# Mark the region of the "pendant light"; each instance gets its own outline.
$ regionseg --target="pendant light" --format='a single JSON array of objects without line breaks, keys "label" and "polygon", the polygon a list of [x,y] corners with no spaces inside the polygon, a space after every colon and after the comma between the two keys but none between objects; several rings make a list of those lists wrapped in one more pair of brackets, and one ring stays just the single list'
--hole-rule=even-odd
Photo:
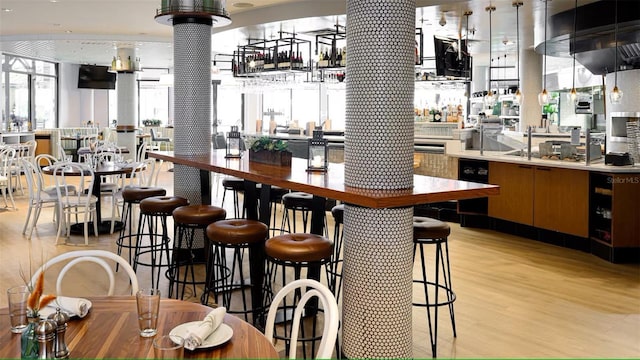
[{"label": "pendant light", "polygon": [[615,25],[614,32],[615,50],[614,59],[614,87],[610,94],[610,99],[612,104],[619,104],[623,96],[623,92],[618,88],[617,83],[617,74],[618,66],[617,62],[618,56],[618,39],[617,41],[618,23],[617,19],[618,15],[618,0],[615,0],[615,17],[614,21]]},{"label": "pendant light", "polygon": [[545,4],[544,17],[544,41],[543,45],[544,49],[543,62],[543,70],[542,75],[543,85],[543,89],[538,95],[538,101],[540,106],[549,105],[549,95],[546,88],[546,59],[547,53],[546,49],[547,33],[547,14],[548,2],[549,0],[544,0]]},{"label": "pendant light", "polygon": [[491,60],[489,68],[489,75],[488,90],[487,94],[484,99],[485,105],[491,107],[496,104],[497,97],[492,90],[492,60],[493,62],[492,53],[492,12],[496,10],[495,6],[491,5],[484,9],[489,12],[489,48],[490,46],[489,52],[489,56]]},{"label": "pendant light", "polygon": [[515,103],[520,104],[523,96],[520,89],[520,73],[519,50],[520,41],[519,34],[519,7],[523,5],[523,1],[513,1],[512,6],[516,8],[516,28],[517,34],[516,43],[517,47],[516,54],[516,68],[517,84],[517,88],[515,94]]},{"label": "pendant light", "polygon": [[577,52],[576,48],[576,44],[577,10],[577,0],[575,0],[574,10],[573,29],[573,35],[572,37],[573,43],[570,47],[570,51],[573,50],[573,56],[572,79],[572,88],[568,94],[568,99],[571,104],[577,104],[577,92],[575,86],[575,74],[576,52]]}]

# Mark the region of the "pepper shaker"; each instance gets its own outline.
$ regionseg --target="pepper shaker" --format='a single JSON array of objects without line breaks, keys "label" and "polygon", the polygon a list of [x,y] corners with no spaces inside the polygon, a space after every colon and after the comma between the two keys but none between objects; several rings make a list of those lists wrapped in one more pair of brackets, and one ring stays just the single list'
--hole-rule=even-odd
[{"label": "pepper shaker", "polygon": [[53,349],[55,334],[56,326],[54,321],[50,320],[42,320],[38,322],[38,323],[34,331],[38,345],[38,359],[53,359],[55,355]]},{"label": "pepper shaker", "polygon": [[55,314],[51,314],[49,317],[56,325],[55,339],[54,346],[54,355],[55,359],[65,359],[69,358],[69,351],[66,345],[65,338],[65,334],[69,317],[66,313],[61,311],[58,307]]}]

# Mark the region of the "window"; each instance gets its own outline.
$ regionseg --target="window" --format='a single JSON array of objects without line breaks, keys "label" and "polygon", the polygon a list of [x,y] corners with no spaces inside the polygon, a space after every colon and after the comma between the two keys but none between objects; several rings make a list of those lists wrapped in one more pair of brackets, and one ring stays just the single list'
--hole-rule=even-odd
[{"label": "window", "polygon": [[2,61],[2,103],[2,131],[27,131],[36,129],[57,127],[57,65],[54,63],[2,54]]}]

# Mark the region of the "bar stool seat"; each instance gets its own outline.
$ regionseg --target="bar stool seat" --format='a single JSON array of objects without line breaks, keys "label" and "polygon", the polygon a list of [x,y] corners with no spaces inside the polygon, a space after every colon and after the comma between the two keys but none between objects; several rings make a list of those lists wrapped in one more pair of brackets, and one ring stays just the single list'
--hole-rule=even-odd
[{"label": "bar stool seat", "polygon": [[118,239],[116,241],[118,255],[121,255],[123,248],[129,249],[129,254],[128,256],[129,264],[132,264],[132,256],[133,254],[132,249],[136,248],[132,240],[132,239],[137,237],[137,233],[134,233],[133,224],[134,226],[134,205],[139,204],[142,200],[150,197],[167,195],[165,188],[130,185],[125,187],[124,187],[121,193],[123,201],[122,219],[121,220],[124,225],[120,231]]},{"label": "bar stool seat", "polygon": [[[208,262],[205,290],[201,298],[203,305],[208,303],[209,295],[212,291],[215,297],[222,294],[222,304],[227,308],[227,312],[234,314],[244,314],[245,321],[249,321],[248,314],[252,312],[261,311],[261,309],[249,309],[244,287],[246,285],[252,286],[252,284],[246,284],[243,267],[244,251],[253,246],[262,246],[268,235],[268,225],[258,221],[245,219],[228,219],[214,222],[208,225],[206,229],[207,237],[215,249],[211,253],[215,255]],[[239,290],[242,298],[242,310],[232,305],[232,296],[235,290]],[[233,249],[231,265],[227,259],[226,249]],[[233,284],[237,273],[239,277],[239,283]],[[265,266],[262,264],[249,264],[249,266]]]},{"label": "bar stool seat", "polygon": [[[270,297],[265,299],[265,308],[269,309],[272,299],[271,295],[277,292],[272,286],[278,277],[278,269],[280,272],[281,284],[282,288],[290,281],[286,273],[287,268],[293,269],[293,280],[301,279],[302,275],[301,270],[306,268],[308,277],[310,271],[330,261],[333,251],[333,242],[327,238],[319,235],[303,233],[291,233],[272,237],[265,242],[265,252],[267,260],[267,267],[265,284],[270,288],[266,293]],[[303,344],[302,349],[303,353],[307,354],[307,344],[311,345],[311,354],[315,353],[316,342],[320,340],[321,336],[316,334],[317,317],[313,316],[310,335],[305,335],[305,326],[301,327],[301,337],[297,340]],[[285,340],[285,348],[288,348],[291,335],[291,328],[285,320],[283,329],[274,329],[274,338]],[[278,309],[284,314],[290,313],[300,299],[299,293],[290,301],[284,299]],[[318,311],[323,311],[314,304],[308,303],[306,315],[314,315]]]},{"label": "bar stool seat", "polygon": [[[280,231],[285,232],[285,223],[287,232],[297,233],[296,224],[296,215],[299,211],[302,216],[302,221],[303,227],[302,232],[307,232],[307,224],[312,205],[313,195],[302,192],[290,192],[282,196],[283,212]],[[293,222],[293,226],[291,226],[291,222]],[[292,215],[289,215],[291,211]]]},{"label": "bar stool seat", "polygon": [[184,198],[176,196],[157,196],[144,199],[140,203],[140,211],[149,214],[153,214],[169,216],[172,215],[173,210],[178,207],[188,205],[189,201]]},{"label": "bar stool seat", "polygon": [[[134,258],[133,268],[137,271],[137,266],[146,266],[151,267],[151,285],[155,287],[159,286],[160,271],[161,267],[169,267],[171,259],[169,249],[169,244],[171,240],[168,233],[167,219],[171,216],[174,209],[181,206],[189,205],[189,201],[184,198],[176,196],[158,196],[142,199],[139,204],[141,215],[139,220],[138,233],[136,237],[136,252]],[[142,246],[142,242],[145,237],[149,237],[149,243],[145,247],[146,249],[141,251]],[[146,254],[150,254],[150,262],[146,262],[139,257]],[[163,256],[167,257],[163,262]]]},{"label": "bar stool seat", "polygon": [[280,235],[269,239],[265,245],[265,251],[266,255],[274,259],[290,262],[314,262],[327,260],[331,257],[333,249],[333,242],[322,236],[313,234],[298,233]]},{"label": "bar stool seat", "polygon": [[[448,240],[451,230],[447,223],[431,218],[413,216],[414,263],[419,247],[422,273],[419,279],[413,279],[413,283],[421,284],[424,295],[424,302],[413,302],[413,306],[426,307],[427,318],[433,358],[437,356],[438,312],[438,308],[442,306],[448,306],[454,338],[456,335],[456,330],[453,303],[456,299],[456,295],[453,290],[451,280],[451,275],[448,246]],[[428,280],[424,250],[424,245],[436,245],[433,279]],[[444,292],[441,297],[440,292]]]},{"label": "bar stool seat", "polygon": [[226,177],[222,179],[223,193],[222,206],[224,206],[224,202],[225,200],[227,191],[232,191],[233,201],[234,217],[237,218],[241,217],[240,205],[239,200],[239,193],[244,193],[244,180],[240,178],[232,177]]},{"label": "bar stool seat", "polygon": [[138,186],[127,186],[122,190],[122,195],[125,202],[138,203],[142,200],[150,197],[161,196],[166,196],[166,190],[162,188],[158,187]]},{"label": "bar stool seat", "polygon": [[[170,281],[169,288],[169,297],[172,297],[174,285],[176,289],[176,299],[182,284],[182,291],[180,295],[180,299],[184,299],[185,290],[188,284],[193,287],[193,294],[196,295],[196,285],[202,285],[206,284],[206,279],[197,280],[195,274],[195,269],[196,265],[206,265],[206,261],[196,262],[192,253],[195,235],[195,231],[202,230],[202,234],[206,238],[205,230],[208,225],[226,217],[226,211],[222,208],[210,205],[187,205],[175,208],[172,213],[177,234],[177,239],[174,243],[173,254],[170,266],[166,273],[167,277]],[[181,279],[181,270],[184,270],[184,272]],[[189,274],[191,278],[187,279]]]}]

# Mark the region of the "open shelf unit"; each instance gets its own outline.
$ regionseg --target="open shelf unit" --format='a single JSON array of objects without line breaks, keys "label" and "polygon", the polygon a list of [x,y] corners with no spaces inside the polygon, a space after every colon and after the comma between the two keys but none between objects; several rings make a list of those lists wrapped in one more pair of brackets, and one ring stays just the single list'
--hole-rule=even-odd
[{"label": "open shelf unit", "polygon": [[303,39],[297,38],[295,34],[280,31],[280,38],[269,40],[261,40],[249,39],[247,44],[238,46],[237,50],[233,53],[234,71],[234,76],[239,77],[255,77],[263,75],[271,75],[291,73],[308,73],[312,70],[311,51],[311,42]]}]

